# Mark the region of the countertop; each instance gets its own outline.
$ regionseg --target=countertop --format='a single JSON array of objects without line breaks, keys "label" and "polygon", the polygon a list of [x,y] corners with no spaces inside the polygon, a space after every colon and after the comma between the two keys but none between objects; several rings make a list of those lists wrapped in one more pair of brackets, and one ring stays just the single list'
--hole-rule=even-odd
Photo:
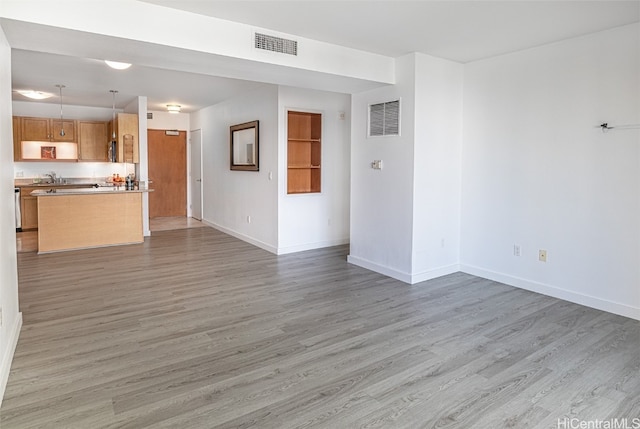
[{"label": "countertop", "polygon": [[125,190],[124,186],[120,187],[108,186],[110,187],[78,188],[69,187],[54,189],[52,192],[51,189],[40,189],[32,191],[31,195],[40,197],[47,196],[76,195],[106,194],[123,193],[140,193],[151,192],[154,190],[147,189]]},{"label": "countertop", "polygon": [[33,179],[15,179],[14,183],[16,187],[67,187],[94,186],[111,186],[112,184],[100,179],[93,179],[89,178],[85,179],[79,179],[75,178],[73,179],[64,179],[60,182],[52,183],[46,182],[34,183]]}]

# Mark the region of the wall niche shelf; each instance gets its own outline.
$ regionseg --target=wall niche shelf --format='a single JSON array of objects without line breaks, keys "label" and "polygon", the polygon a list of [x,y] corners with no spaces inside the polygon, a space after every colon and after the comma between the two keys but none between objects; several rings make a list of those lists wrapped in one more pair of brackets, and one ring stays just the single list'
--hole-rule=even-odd
[{"label": "wall niche shelf", "polygon": [[287,145],[287,194],[321,193],[321,140],[322,118],[321,114],[295,111],[289,111],[287,115],[288,124]]}]

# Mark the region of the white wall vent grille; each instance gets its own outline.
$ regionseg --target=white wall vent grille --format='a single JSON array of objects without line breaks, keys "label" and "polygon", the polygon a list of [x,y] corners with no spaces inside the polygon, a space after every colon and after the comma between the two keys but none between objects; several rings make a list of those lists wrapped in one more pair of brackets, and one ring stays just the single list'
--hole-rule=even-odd
[{"label": "white wall vent grille", "polygon": [[400,100],[374,104],[369,105],[369,136],[383,136],[400,135],[400,126],[399,122],[400,118]]},{"label": "white wall vent grille", "polygon": [[297,41],[285,39],[273,36],[262,34],[256,32],[254,41],[255,43],[255,48],[265,50],[287,54],[297,56]]}]

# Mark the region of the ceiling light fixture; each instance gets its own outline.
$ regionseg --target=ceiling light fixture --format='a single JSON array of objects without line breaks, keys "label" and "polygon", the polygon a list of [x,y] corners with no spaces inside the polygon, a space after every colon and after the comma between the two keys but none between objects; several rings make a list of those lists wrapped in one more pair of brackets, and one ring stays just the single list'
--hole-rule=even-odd
[{"label": "ceiling light fixture", "polygon": [[181,109],[181,106],[179,105],[171,104],[166,106],[169,113],[173,113],[175,114],[180,113]]},{"label": "ceiling light fixture", "polygon": [[113,69],[122,70],[128,69],[131,65],[130,63],[118,62],[106,60],[104,60],[107,65]]},{"label": "ceiling light fixture", "polygon": [[64,126],[63,119],[62,97],[62,89],[66,86],[61,84],[54,85],[59,88],[60,100],[60,131],[59,135],[61,136],[65,136]]},{"label": "ceiling light fixture", "polygon": [[52,97],[53,95],[52,93],[42,92],[43,91],[27,90],[17,90],[18,93],[26,97],[33,99],[40,100]]}]

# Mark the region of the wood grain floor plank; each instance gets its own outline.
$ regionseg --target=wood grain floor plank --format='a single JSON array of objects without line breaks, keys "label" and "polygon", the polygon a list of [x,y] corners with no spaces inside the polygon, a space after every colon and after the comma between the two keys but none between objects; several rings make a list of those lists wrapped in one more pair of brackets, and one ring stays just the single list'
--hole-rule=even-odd
[{"label": "wood grain floor plank", "polygon": [[276,256],[209,227],[156,232],[139,245],[42,255],[23,253],[18,254],[20,303],[24,323],[0,413],[0,428],[218,428],[243,427],[270,428],[557,428],[558,418],[603,419],[636,417],[640,411],[640,322],[464,274],[457,273],[411,286],[346,263],[347,245]]}]

